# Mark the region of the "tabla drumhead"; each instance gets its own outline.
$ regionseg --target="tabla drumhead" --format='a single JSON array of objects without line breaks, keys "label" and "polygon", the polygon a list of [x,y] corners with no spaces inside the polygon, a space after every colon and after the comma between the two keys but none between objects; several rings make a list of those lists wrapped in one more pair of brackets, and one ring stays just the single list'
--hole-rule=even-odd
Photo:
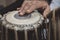
[{"label": "tabla drumhead", "polygon": [[3,16],[2,21],[3,19],[2,24],[8,28],[18,30],[31,29],[35,28],[33,27],[38,27],[39,24],[42,24],[43,18],[43,17],[40,13],[36,11],[32,13],[30,13],[32,14],[24,17],[22,17],[18,15],[18,11],[11,11],[13,12],[9,12]]}]

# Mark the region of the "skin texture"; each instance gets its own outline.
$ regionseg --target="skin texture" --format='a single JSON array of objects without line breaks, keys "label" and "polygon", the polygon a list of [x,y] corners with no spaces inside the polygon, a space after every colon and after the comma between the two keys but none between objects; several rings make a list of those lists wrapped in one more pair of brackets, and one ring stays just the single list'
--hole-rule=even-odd
[{"label": "skin texture", "polygon": [[18,12],[19,10],[19,15],[24,15],[26,13],[30,13],[35,10],[39,8],[45,9],[43,13],[43,16],[46,17],[47,17],[48,13],[49,15],[50,9],[50,8],[47,2],[45,1],[34,0],[30,0],[30,1],[25,0],[20,8],[17,8]]}]

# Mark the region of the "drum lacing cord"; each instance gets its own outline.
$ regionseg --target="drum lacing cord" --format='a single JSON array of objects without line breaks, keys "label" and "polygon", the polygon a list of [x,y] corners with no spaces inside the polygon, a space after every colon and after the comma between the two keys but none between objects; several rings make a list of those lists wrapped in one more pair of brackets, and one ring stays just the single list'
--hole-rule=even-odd
[{"label": "drum lacing cord", "polygon": [[25,40],[28,40],[28,38],[27,35],[28,37],[27,30],[28,29],[25,29]]},{"label": "drum lacing cord", "polygon": [[15,40],[18,40],[18,37],[17,30],[13,30],[15,31]]},{"label": "drum lacing cord", "polygon": [[[50,23],[46,23],[48,22],[45,23],[45,21],[47,21],[47,19],[50,20],[46,17],[43,22],[43,24],[44,22],[46,26],[45,25],[46,31],[46,40],[50,40]],[[50,22],[50,21],[49,20],[49,22]]]},{"label": "drum lacing cord", "polygon": [[50,40],[50,23],[49,23],[48,34],[48,39],[46,40]]},{"label": "drum lacing cord", "polygon": [[1,40],[3,40],[3,25],[2,27],[1,30],[2,28],[1,35]]},{"label": "drum lacing cord", "polygon": [[52,22],[53,26],[52,25],[53,29],[53,33],[55,34],[53,34],[54,38],[54,40],[56,40],[56,24],[55,15],[55,11],[56,9],[53,10]]},{"label": "drum lacing cord", "polygon": [[[45,23],[46,25],[46,32],[47,36],[46,34],[46,40],[50,40],[50,23]],[[48,19],[46,16],[45,20]],[[50,22],[50,21],[49,20],[49,22]]]},{"label": "drum lacing cord", "polygon": [[[5,36],[6,40],[8,40],[8,29],[6,27]],[[2,31],[1,40],[5,40],[3,38],[4,35],[3,34],[3,28],[4,26],[2,24]]]},{"label": "drum lacing cord", "polygon": [[6,40],[8,40],[8,29],[6,27],[5,37],[6,35]]},{"label": "drum lacing cord", "polygon": [[[47,22],[45,23],[46,27],[45,25],[46,31],[46,40],[49,40],[50,38],[50,27],[48,30],[48,26],[49,27]],[[44,23],[46,19],[46,22],[48,18],[47,17],[44,19]]]},{"label": "drum lacing cord", "polygon": [[37,28],[35,28],[36,40],[40,40],[38,38],[38,35]]},{"label": "drum lacing cord", "polygon": [[48,24],[46,22],[46,34],[47,32],[46,38],[48,38]]}]

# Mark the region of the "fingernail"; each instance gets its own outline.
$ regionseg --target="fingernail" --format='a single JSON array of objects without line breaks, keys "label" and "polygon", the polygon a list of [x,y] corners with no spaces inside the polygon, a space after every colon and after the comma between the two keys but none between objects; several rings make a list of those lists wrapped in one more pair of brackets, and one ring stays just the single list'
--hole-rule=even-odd
[{"label": "fingernail", "polygon": [[22,13],[20,13],[20,15],[25,15]]}]

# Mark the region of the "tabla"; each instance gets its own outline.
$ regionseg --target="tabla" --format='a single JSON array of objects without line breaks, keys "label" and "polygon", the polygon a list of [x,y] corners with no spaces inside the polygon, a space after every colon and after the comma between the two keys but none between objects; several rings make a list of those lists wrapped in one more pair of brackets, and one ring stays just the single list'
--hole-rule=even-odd
[{"label": "tabla", "polygon": [[54,10],[49,13],[52,14],[50,21],[50,26],[51,36],[51,40],[60,40],[60,6],[59,8],[55,8]]},{"label": "tabla", "polygon": [[42,23],[44,19],[43,17],[39,12],[35,11],[30,14],[31,15],[20,16],[18,15],[18,11],[12,11],[10,12],[9,12],[5,14],[4,15],[1,19],[2,20],[3,30],[3,35],[2,40],[40,40],[40,27],[42,26],[40,26]]}]

